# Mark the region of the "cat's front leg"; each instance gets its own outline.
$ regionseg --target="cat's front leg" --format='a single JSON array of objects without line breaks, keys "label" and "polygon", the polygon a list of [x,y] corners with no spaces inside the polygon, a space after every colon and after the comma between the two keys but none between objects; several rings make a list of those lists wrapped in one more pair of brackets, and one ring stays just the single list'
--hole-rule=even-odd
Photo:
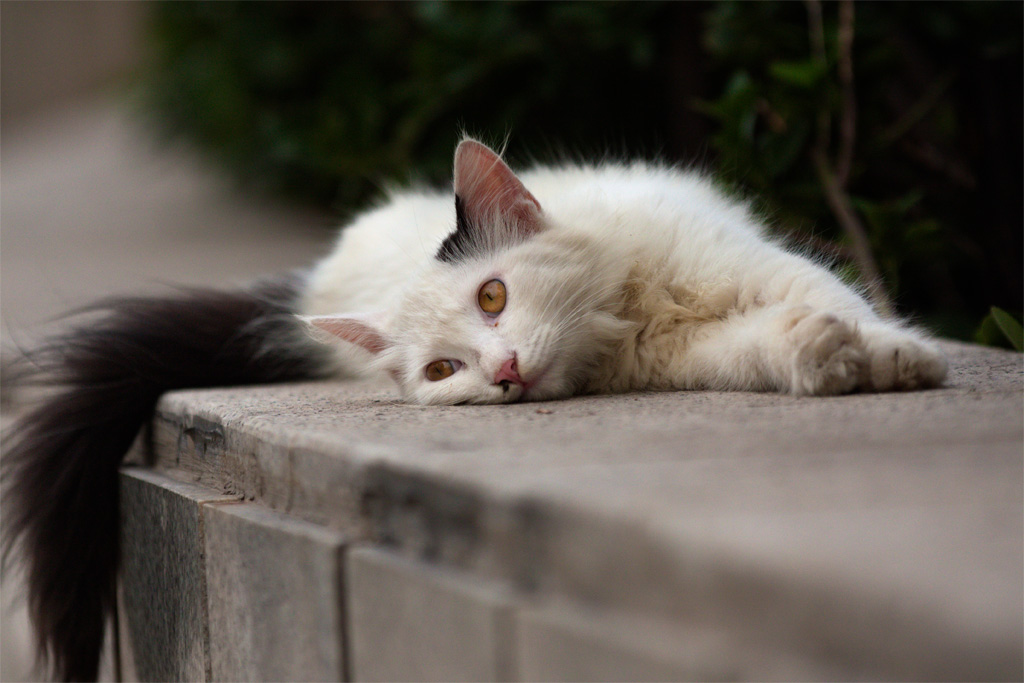
[{"label": "cat's front leg", "polygon": [[816,310],[805,305],[787,309],[776,322],[783,329],[786,339],[781,351],[783,364],[788,352],[790,368],[789,392],[799,395],[826,395],[847,393],[856,390],[873,391],[912,390],[939,386],[947,373],[947,362],[935,345],[919,334],[896,324],[874,320],[860,321],[843,319],[831,312]]},{"label": "cat's front leg", "polygon": [[706,324],[693,332],[673,368],[674,387],[738,390],[772,390],[799,395],[835,395],[859,391],[905,390],[938,386],[946,375],[946,361],[933,344],[921,335],[892,323],[859,319],[806,305],[775,304]]},{"label": "cat's front leg", "polygon": [[869,375],[869,355],[857,327],[830,312],[817,310],[809,306],[775,304],[705,324],[694,332],[683,354],[676,374],[678,387],[741,390],[771,390],[800,395],[831,395],[847,393],[865,385]]},{"label": "cat's front leg", "polygon": [[860,330],[869,361],[868,372],[863,385],[864,390],[877,391],[910,390],[939,386],[947,375],[948,363],[934,343],[914,332],[891,324],[877,321],[871,321],[860,324]]}]

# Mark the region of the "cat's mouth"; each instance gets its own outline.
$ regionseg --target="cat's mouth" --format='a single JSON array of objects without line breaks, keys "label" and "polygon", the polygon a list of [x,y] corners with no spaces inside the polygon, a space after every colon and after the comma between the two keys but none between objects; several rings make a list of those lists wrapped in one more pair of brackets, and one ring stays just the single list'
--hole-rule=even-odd
[{"label": "cat's mouth", "polygon": [[526,400],[527,391],[529,385],[516,383],[505,380],[498,383],[502,390],[502,398],[504,403],[511,403]]},{"label": "cat's mouth", "polygon": [[524,382],[520,387],[519,396],[509,401],[527,401],[534,400],[538,392],[537,388],[549,372],[551,365],[549,364],[543,368],[530,379]]}]

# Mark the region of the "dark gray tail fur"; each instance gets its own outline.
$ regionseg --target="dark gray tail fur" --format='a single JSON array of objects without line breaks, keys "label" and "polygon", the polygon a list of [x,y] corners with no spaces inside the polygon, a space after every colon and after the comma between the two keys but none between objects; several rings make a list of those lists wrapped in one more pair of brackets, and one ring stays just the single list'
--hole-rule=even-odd
[{"label": "dark gray tail fur", "polygon": [[91,321],[31,352],[27,359],[34,379],[61,389],[3,435],[4,565],[15,552],[24,558],[28,588],[28,603],[42,660],[50,664],[53,674],[64,680],[87,680],[96,678],[105,623],[114,608],[118,550],[118,467],[163,392],[173,389],[268,383],[315,378],[324,375],[328,366],[323,349],[303,335],[292,313],[298,278],[259,284],[248,290],[231,293],[192,289],[176,297],[115,299],[90,308]]}]

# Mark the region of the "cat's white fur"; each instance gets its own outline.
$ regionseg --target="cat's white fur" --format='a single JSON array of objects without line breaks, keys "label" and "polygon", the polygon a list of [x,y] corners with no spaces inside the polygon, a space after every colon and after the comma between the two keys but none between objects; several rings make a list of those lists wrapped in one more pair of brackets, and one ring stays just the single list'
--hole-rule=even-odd
[{"label": "cat's white fur", "polygon": [[[934,344],[921,333],[897,322],[880,320],[865,299],[821,265],[776,243],[746,205],[728,198],[702,175],[645,163],[536,168],[515,177],[490,149],[465,140],[456,155],[456,188],[475,217],[485,249],[445,263],[435,255],[456,226],[456,213],[452,193],[401,191],[345,228],[334,251],[313,269],[301,308],[314,324],[345,340],[336,346],[342,372],[385,371],[396,380],[406,401],[429,404],[486,403],[557,398],[583,392],[684,389],[771,390],[808,395],[918,388],[941,384],[947,364]],[[484,314],[476,301],[481,284],[497,277],[507,288],[507,306],[496,319]],[[425,369],[430,362],[451,359],[461,364],[457,372],[442,381],[428,381]],[[513,357],[524,383],[495,382],[496,374]]]}]

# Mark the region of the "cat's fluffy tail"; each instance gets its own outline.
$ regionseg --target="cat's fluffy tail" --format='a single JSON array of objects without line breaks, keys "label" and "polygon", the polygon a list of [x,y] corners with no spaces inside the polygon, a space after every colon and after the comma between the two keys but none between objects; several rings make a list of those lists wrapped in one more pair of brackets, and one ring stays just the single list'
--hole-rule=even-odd
[{"label": "cat's fluffy tail", "polygon": [[88,322],[29,353],[25,359],[31,379],[60,389],[3,435],[3,558],[6,566],[15,554],[25,562],[29,606],[41,658],[61,680],[84,680],[96,678],[106,619],[114,608],[118,550],[118,467],[163,392],[173,389],[265,383],[317,378],[329,372],[326,351],[304,334],[292,313],[300,279],[291,277],[259,284],[242,292],[188,290],[175,297],[111,299],[87,310]]}]

